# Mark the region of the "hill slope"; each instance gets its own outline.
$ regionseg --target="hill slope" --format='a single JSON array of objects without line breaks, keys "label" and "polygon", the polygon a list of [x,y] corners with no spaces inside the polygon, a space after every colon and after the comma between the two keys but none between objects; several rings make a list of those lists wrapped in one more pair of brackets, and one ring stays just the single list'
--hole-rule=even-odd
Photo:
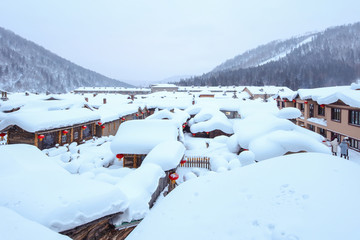
[{"label": "hill slope", "polygon": [[349,84],[360,77],[360,23],[330,28],[320,33],[314,33],[292,38],[284,41],[274,41],[267,44],[246,52],[229,60],[218,66],[212,71],[204,75],[180,81],[180,85],[269,85],[283,85],[294,89],[320,87]]},{"label": "hill slope", "polygon": [[44,92],[48,91],[53,93],[68,92],[82,86],[122,86],[126,87],[131,85],[112,79],[106,77],[102,75],[79,66],[54,54],[40,46],[0,27],[0,88],[10,91],[21,91]]}]

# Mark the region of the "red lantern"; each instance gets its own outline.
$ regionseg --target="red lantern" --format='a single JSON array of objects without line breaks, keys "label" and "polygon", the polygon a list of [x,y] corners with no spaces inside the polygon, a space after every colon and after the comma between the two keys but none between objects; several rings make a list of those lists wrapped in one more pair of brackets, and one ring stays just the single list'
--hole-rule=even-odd
[{"label": "red lantern", "polygon": [[102,122],[98,122],[99,127],[101,124],[102,126]]},{"label": "red lantern", "polygon": [[116,158],[120,159],[119,160],[123,158],[125,156],[122,154],[118,154],[117,153]]},{"label": "red lantern", "polygon": [[322,109],[323,108],[326,106],[323,104],[320,105]]},{"label": "red lantern", "polygon": [[120,119],[123,121],[125,121],[125,118],[123,117]]},{"label": "red lantern", "polygon": [[65,135],[69,132],[66,130],[64,130],[62,131],[63,135]]},{"label": "red lantern", "polygon": [[38,135],[38,138],[41,142],[43,140],[45,136],[43,135]]},{"label": "red lantern", "polygon": [[192,136],[195,136],[197,134],[193,133]]},{"label": "red lantern", "polygon": [[210,132],[206,132],[207,136],[209,133]]},{"label": "red lantern", "polygon": [[181,166],[183,166],[186,162],[185,158],[184,160],[183,158],[180,162]]},{"label": "red lantern", "polygon": [[243,151],[248,151],[248,149],[243,149]]},{"label": "red lantern", "polygon": [[175,181],[179,178],[179,176],[175,171],[173,174],[172,172],[169,176],[169,178],[174,185]]},{"label": "red lantern", "polygon": [[141,114],[144,114],[144,112],[141,112]]},{"label": "red lantern", "polygon": [[5,133],[0,133],[1,140],[3,140],[5,135],[7,134]]},{"label": "red lantern", "polygon": [[103,125],[100,127],[103,129],[106,127]]},{"label": "red lantern", "polygon": [[308,104],[308,101],[303,102],[306,104]]},{"label": "red lantern", "polygon": [[85,126],[80,127],[84,130],[88,127],[84,125]]},{"label": "red lantern", "polygon": [[284,102],[287,102],[286,98],[285,100],[284,98]]},{"label": "red lantern", "polygon": [[297,101],[295,99],[291,101],[294,103]]}]

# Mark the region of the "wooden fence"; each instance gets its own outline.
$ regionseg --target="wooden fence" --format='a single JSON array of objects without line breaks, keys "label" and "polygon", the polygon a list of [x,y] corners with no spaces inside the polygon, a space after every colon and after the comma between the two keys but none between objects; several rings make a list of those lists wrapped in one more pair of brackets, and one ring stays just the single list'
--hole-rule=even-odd
[{"label": "wooden fence", "polygon": [[184,164],[180,164],[179,167],[192,167],[205,168],[210,170],[210,158],[208,157],[189,156],[188,156],[184,156],[184,160],[186,160],[186,162]]}]

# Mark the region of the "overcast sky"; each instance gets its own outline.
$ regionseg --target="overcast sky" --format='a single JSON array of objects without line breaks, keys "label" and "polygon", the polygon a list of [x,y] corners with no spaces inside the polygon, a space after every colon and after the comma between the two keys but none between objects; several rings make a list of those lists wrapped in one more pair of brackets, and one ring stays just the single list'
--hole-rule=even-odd
[{"label": "overcast sky", "polygon": [[328,27],[360,21],[360,0],[354,0],[221,0],[66,0],[0,0],[0,26],[13,31],[17,34],[42,46],[66,59],[107,76],[134,84],[159,80],[178,75],[200,75],[209,71],[226,60],[272,40],[282,39],[312,31],[321,31]]}]

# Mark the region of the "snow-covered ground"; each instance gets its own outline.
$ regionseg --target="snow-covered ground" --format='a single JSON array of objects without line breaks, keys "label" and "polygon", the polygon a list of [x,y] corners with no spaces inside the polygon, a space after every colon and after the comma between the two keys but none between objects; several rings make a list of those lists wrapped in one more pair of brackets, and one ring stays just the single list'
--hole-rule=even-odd
[{"label": "snow-covered ground", "polygon": [[[360,153],[349,149],[350,161],[331,156],[330,148],[324,144],[321,136],[295,125],[288,120],[300,116],[298,109],[290,108],[279,111],[273,101],[268,102],[233,99],[200,99],[199,104],[191,105],[192,96],[186,93],[175,95],[171,93],[155,93],[134,101],[131,110],[146,106],[147,101],[153,107],[161,105],[165,110],[156,112],[152,118],[173,120],[146,120],[147,124],[174,125],[173,130],[165,130],[167,142],[155,143],[139,169],[123,168],[123,163],[116,158],[117,148],[114,143],[124,140],[120,145],[129,144],[128,136],[112,136],[92,139],[80,145],[75,143],[41,151],[29,145],[0,145],[0,212],[12,220],[0,226],[0,236],[7,236],[17,220],[25,226],[18,234],[25,234],[29,226],[50,239],[67,239],[49,230],[60,231],[74,227],[108,214],[125,211],[113,221],[117,224],[145,218],[144,222],[128,239],[159,239],[163,237],[179,239],[238,239],[242,236],[246,239],[355,239],[351,238],[340,238],[325,231],[325,227],[332,229],[337,222],[328,220],[328,213],[347,222],[351,217],[356,224],[359,211],[356,203],[354,212],[345,216],[349,209],[345,206],[338,207],[335,203],[342,203],[345,197],[351,197],[351,204],[359,199],[356,173],[360,177]],[[176,170],[180,177],[176,182],[179,186],[169,196],[160,198],[153,209],[149,210],[149,200],[164,172],[177,166],[183,153],[186,158],[210,158],[210,169],[195,167],[180,167]],[[195,115],[194,120],[189,124],[193,132],[210,131],[220,126],[226,133],[235,133],[231,137],[219,136],[213,139],[193,137],[191,133],[177,135],[177,130],[190,115]],[[123,102],[130,101],[124,97],[113,97],[103,95],[89,100],[100,106],[104,96],[109,100],[103,111],[108,120],[121,114],[122,110],[111,111],[120,98]],[[144,129],[138,128],[129,132],[134,138],[133,145],[139,148]],[[219,109],[237,110],[243,119],[228,119]],[[338,229],[349,231],[359,238],[358,231],[353,229],[353,223],[347,224],[337,224]],[[159,132],[149,132],[146,137],[151,144],[161,137]],[[162,227],[160,236],[149,232],[155,225]],[[22,98],[17,104],[28,108],[32,106]],[[277,157],[287,153],[303,152],[317,152],[306,154],[294,154],[284,157]],[[175,113],[169,112],[175,106],[186,110],[175,109]],[[333,198],[327,202],[326,193]],[[68,107],[69,101],[59,107]],[[45,230],[40,228],[37,224],[45,225]],[[163,227],[170,222],[171,227]],[[131,125],[130,121],[122,126]],[[308,238],[312,234],[317,238]],[[164,96],[171,100],[164,101]]]}]

